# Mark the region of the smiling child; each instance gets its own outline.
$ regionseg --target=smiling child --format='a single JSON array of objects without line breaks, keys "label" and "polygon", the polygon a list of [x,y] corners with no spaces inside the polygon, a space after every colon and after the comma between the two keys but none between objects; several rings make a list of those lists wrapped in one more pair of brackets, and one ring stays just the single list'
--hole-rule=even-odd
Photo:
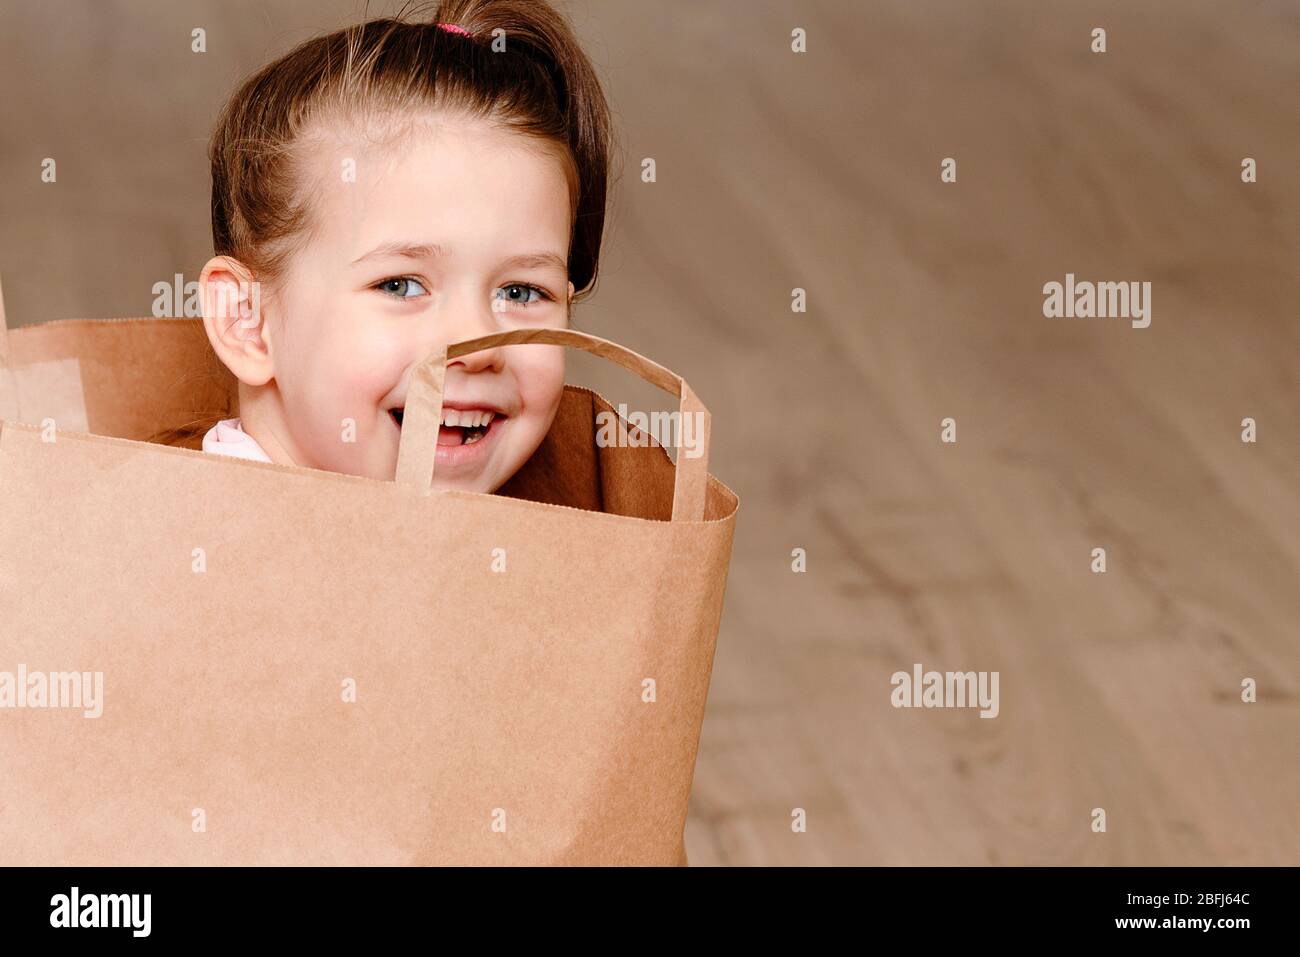
[{"label": "smiling child", "polygon": [[[217,356],[238,380],[239,417],[218,422],[203,437],[203,451],[385,479],[394,478],[405,399],[412,371],[436,347],[515,328],[566,328],[574,296],[590,290],[596,275],[604,217],[610,134],[609,112],[594,71],[565,20],[545,3],[516,0],[449,0],[420,23],[405,18],[377,20],[308,41],[258,72],[227,103],[211,143],[214,255],[200,274],[205,330]],[[564,349],[553,345],[511,345],[465,355],[448,362],[434,486],[493,493],[528,460],[550,428],[564,387]]]}]

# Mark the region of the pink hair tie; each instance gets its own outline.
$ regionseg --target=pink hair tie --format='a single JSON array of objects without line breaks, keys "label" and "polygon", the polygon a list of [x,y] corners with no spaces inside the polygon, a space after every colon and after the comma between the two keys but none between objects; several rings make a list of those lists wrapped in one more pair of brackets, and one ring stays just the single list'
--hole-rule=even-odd
[{"label": "pink hair tie", "polygon": [[454,24],[440,22],[436,24],[436,26],[450,33],[457,33],[469,37],[471,33],[458,25]]}]

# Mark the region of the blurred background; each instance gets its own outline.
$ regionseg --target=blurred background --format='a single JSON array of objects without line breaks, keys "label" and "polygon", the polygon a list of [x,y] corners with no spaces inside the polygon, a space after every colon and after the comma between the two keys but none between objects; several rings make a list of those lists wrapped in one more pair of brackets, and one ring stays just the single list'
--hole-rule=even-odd
[{"label": "blurred background", "polygon": [[[598,290],[574,315],[577,327],[621,341],[685,376],[714,413],[711,469],[742,501],[686,835],[692,864],[1300,864],[1300,329],[1296,315],[1300,197],[1300,2],[820,2],[577,0],[564,4],[602,76],[617,119],[623,179],[615,185]],[[242,78],[302,40],[361,18],[355,0],[0,0],[0,272],[11,326],[63,318],[149,315],[156,281],[194,280],[211,252],[206,142],[221,104]],[[1044,318],[1042,286],[1070,272],[1081,280],[1152,282],[1152,324]],[[890,676],[919,662],[928,670],[1000,672],[1000,713],[892,708]],[[637,408],[664,401],[581,356],[571,378]],[[40,183],[43,157],[58,158],[58,188]],[[190,53],[190,30],[206,28],[208,53]],[[656,159],[658,182],[640,182],[641,158]],[[957,443],[940,443],[940,420],[956,420]],[[1258,421],[1258,442],[1241,442],[1242,418]],[[943,158],[957,160],[957,183],[940,182]],[[1094,27],[1107,30],[1107,53],[1090,52]],[[1107,549],[1107,573],[1090,571],[1094,547]],[[1258,703],[1241,702],[1243,678],[1258,682]],[[791,52],[792,29],[806,29],[807,53]],[[1258,183],[1242,183],[1243,158],[1257,161]],[[807,312],[791,311],[792,289],[807,290]],[[794,548],[806,549],[807,572],[791,571]],[[1096,807],[1107,809],[1106,833],[1091,830]],[[793,809],[807,812],[806,833],[791,830]]]}]

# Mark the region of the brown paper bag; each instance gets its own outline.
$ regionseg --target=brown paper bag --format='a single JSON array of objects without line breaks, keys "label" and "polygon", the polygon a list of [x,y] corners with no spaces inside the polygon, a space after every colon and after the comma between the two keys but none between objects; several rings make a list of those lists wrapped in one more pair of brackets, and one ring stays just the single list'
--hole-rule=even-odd
[{"label": "brown paper bag", "polygon": [[217,399],[235,414],[230,383],[202,376],[208,350],[199,319],[60,320],[5,333],[0,313],[0,865],[685,864],[683,832],[721,611],[737,506],[736,495],[707,473],[707,457],[670,459],[662,447],[600,446],[595,416],[611,406],[591,391],[567,387],[556,422],[538,452],[497,496],[430,490],[446,359],[498,344],[541,342],[580,348],[609,359],[681,397],[681,412],[708,414],[682,379],[628,349],[573,331],[523,331],[485,337],[431,354],[412,379],[395,482],[235,459],[141,441]]}]

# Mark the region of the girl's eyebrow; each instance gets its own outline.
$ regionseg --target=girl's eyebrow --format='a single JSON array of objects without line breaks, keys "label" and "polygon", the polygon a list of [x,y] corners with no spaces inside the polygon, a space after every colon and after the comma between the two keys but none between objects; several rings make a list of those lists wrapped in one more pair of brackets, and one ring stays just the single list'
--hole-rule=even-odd
[{"label": "girl's eyebrow", "polygon": [[398,241],[389,241],[378,246],[354,260],[352,266],[367,260],[375,258],[394,256],[413,259],[427,259],[434,258],[444,255],[444,249],[438,244],[415,243]]},{"label": "girl's eyebrow", "polygon": [[[447,250],[437,243],[417,243],[398,241],[391,241],[378,246],[354,260],[352,266],[370,259],[393,256],[418,260],[426,260],[444,256]],[[527,268],[554,268],[567,273],[568,263],[564,256],[552,251],[536,251],[511,256],[501,262],[500,267]]]},{"label": "girl's eyebrow", "polygon": [[568,269],[567,259],[557,253],[546,251],[539,251],[509,257],[500,264],[504,267],[525,268],[554,268],[566,273]]}]

